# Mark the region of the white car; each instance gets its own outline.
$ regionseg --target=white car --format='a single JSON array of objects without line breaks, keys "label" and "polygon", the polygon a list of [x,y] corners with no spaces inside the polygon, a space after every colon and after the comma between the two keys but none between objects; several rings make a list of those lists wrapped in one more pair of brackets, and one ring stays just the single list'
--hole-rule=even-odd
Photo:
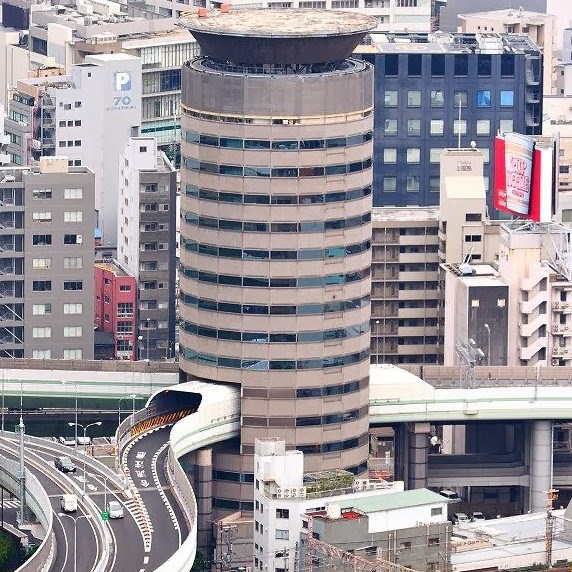
[{"label": "white car", "polygon": [[74,446],[75,444],[75,438],[73,437],[64,437],[62,436],[58,439],[61,444],[68,446]]},{"label": "white car", "polygon": [[77,439],[77,444],[80,445],[86,446],[91,444],[91,438],[87,436],[86,437],[80,436],[78,436]]},{"label": "white car", "polygon": [[122,504],[117,501],[109,501],[106,506],[106,510],[109,514],[109,519],[118,519],[124,517],[124,510]]}]

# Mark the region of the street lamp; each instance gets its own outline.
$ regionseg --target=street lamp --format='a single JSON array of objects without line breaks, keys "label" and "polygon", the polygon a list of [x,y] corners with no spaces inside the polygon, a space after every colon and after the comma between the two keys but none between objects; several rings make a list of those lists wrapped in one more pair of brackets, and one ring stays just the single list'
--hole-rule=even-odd
[{"label": "street lamp", "polygon": [[141,360],[142,358],[142,345],[143,337],[144,336],[140,335],[137,337],[138,343],[138,347],[137,345],[138,351],[138,360]]},{"label": "street lamp", "polygon": [[375,327],[376,341],[376,365],[379,365],[379,331],[378,333],[379,328],[380,320],[375,320],[376,328]]},{"label": "street lamp", "polygon": [[77,572],[77,521],[83,518],[87,519],[91,518],[91,515],[83,515],[75,517],[69,514],[65,513],[59,512],[57,516],[70,518],[74,523],[74,557],[73,572]]},{"label": "street lamp", "polygon": [[138,395],[134,393],[127,396],[122,397],[119,401],[118,408],[118,427],[121,423],[121,404],[124,400],[128,399],[132,399],[133,401],[132,412],[134,416],[135,410],[135,400],[137,396]]},{"label": "street lamp", "polygon": [[149,359],[149,342],[150,322],[150,318],[146,318],[146,356],[147,362]]},{"label": "street lamp", "polygon": [[484,327],[487,331],[488,337],[488,343],[487,360],[487,364],[490,368],[491,362],[491,333],[490,326],[486,323],[485,322]]},{"label": "street lamp", "polygon": [[96,476],[97,475],[92,475],[92,477],[96,480],[101,483],[103,478],[104,494],[104,501],[103,508],[102,510],[106,511],[107,501],[107,492],[108,488],[107,486],[107,482],[110,477],[106,475]]},{"label": "street lamp", "polygon": [[[76,383],[72,381],[66,380],[62,380],[61,382],[63,385],[70,384],[74,386],[75,390],[75,430],[74,439],[75,437],[74,449],[77,453],[77,443],[78,411],[78,387]],[[69,425],[73,425],[70,422]]]},{"label": "street lamp", "polygon": [[[86,440],[86,432],[89,427],[94,426],[101,426],[103,422],[99,421],[85,425],[69,422],[68,425],[71,426],[75,426],[76,432],[77,436],[77,427],[81,427],[83,430],[84,444]],[[83,468],[83,479],[84,477],[83,486],[83,495],[87,494],[86,493],[86,458],[87,452],[86,454],[85,443],[84,445]],[[76,438],[76,444],[77,442],[77,437]]]}]

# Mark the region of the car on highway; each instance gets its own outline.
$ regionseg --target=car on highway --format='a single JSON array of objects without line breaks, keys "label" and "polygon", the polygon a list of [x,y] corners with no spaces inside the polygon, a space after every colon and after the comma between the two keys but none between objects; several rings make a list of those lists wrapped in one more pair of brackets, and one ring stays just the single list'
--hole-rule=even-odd
[{"label": "car on highway", "polygon": [[452,502],[459,502],[462,500],[461,499],[458,494],[454,491],[448,489],[444,489],[439,491],[439,494],[449,501]]},{"label": "car on highway", "polygon": [[480,511],[474,511],[471,516],[471,522],[485,521],[485,515]]},{"label": "car on highway", "polygon": [[468,516],[464,513],[458,512],[460,513],[453,513],[451,518],[451,522],[454,524],[465,524],[470,522],[470,520]]},{"label": "car on highway", "polygon": [[108,513],[110,519],[116,519],[124,517],[124,510],[122,504],[117,501],[109,501],[106,506],[106,510]]},{"label": "car on highway", "polygon": [[63,512],[74,512],[77,510],[78,506],[77,496],[74,494],[65,494],[60,497],[60,507]]},{"label": "car on highway", "polygon": [[59,439],[58,439],[61,444],[68,446],[74,446],[75,444],[75,438],[73,437],[66,437],[60,436]]},{"label": "car on highway", "polygon": [[91,438],[87,436],[78,436],[77,439],[77,444],[80,445],[86,446],[91,444]]},{"label": "car on highway", "polygon": [[62,472],[67,473],[71,472],[75,473],[77,469],[76,465],[73,462],[69,457],[64,456],[60,456],[54,458],[54,464],[55,468]]}]

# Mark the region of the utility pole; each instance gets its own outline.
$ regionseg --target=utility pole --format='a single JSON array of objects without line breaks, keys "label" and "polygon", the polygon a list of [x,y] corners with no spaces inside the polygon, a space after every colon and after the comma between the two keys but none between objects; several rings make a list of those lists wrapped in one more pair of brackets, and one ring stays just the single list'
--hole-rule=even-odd
[{"label": "utility pole", "polygon": [[547,505],[546,528],[545,548],[546,556],[546,564],[550,570],[552,566],[553,538],[554,526],[553,503],[558,497],[558,490],[552,489],[547,492]]},{"label": "utility pole", "polygon": [[221,545],[226,543],[226,552],[221,553],[221,557],[219,562],[220,566],[220,570],[227,569],[232,567],[233,551],[233,542],[237,528],[237,527],[233,525],[231,526],[224,526],[221,530]]},{"label": "utility pole", "polygon": [[17,427],[19,436],[19,493],[20,507],[18,515],[18,523],[20,527],[26,523],[26,496],[25,491],[26,479],[24,457],[24,442],[25,428],[21,414],[19,424]]}]

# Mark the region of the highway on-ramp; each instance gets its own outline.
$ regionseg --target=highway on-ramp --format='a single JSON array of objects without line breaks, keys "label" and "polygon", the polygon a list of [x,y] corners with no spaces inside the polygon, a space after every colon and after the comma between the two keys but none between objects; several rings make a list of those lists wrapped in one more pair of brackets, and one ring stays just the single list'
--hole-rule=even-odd
[{"label": "highway on-ramp", "polygon": [[[110,530],[114,543],[114,553],[111,559],[112,565],[111,572],[137,572],[143,568],[142,564],[145,556],[142,533],[134,517],[130,502],[123,497],[122,491],[115,489],[106,477],[112,469],[97,471],[87,466],[86,471],[85,488],[86,494],[96,505],[101,513],[104,509],[106,501],[116,500],[125,506],[123,519],[113,519],[109,521]],[[69,455],[77,465],[77,472],[73,475],[65,475],[79,487],[78,494],[81,498],[84,485],[83,469],[81,447],[79,449],[80,453],[76,455],[74,449],[70,446]],[[61,456],[60,452],[49,448],[50,442],[46,439],[46,446],[41,448],[36,445],[26,444],[28,448],[33,446],[37,455],[53,467],[54,457]],[[80,545],[80,526],[82,519],[78,523],[78,548]],[[78,559],[78,572],[84,572],[82,568]],[[64,516],[64,520],[73,525],[71,521]]]},{"label": "highway on-ramp", "polygon": [[151,572],[169,559],[176,551],[189,532],[185,519],[172,492],[166,477],[164,469],[171,426],[167,426],[152,430],[137,437],[125,449],[123,455],[123,466],[128,468],[130,477],[147,512],[151,525],[151,541],[148,559],[138,571]]},{"label": "highway on-ramp", "polygon": [[[65,491],[49,477],[49,471],[42,470],[42,460],[38,458],[33,458],[33,454],[27,452],[26,459],[26,470],[33,472],[50,498],[52,509],[54,513],[54,530],[57,546],[57,553],[51,569],[58,572],[73,572],[74,540],[74,524],[70,518],[57,516],[61,512],[60,497]],[[80,518],[77,523],[77,541],[78,561],[77,572],[89,572],[94,566],[98,551],[98,543],[95,532],[88,518]],[[18,461],[18,455],[13,450],[13,443],[2,440],[2,453],[5,457]],[[86,514],[80,505],[77,512],[72,516],[76,517]]]}]

